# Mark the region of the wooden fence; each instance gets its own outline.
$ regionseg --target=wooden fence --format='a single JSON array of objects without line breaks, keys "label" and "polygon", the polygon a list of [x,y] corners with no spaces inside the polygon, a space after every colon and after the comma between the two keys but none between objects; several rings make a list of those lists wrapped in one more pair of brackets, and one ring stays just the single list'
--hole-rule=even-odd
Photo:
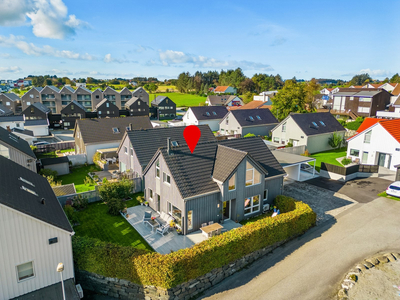
[{"label": "wooden fence", "polygon": [[46,153],[51,152],[57,150],[61,150],[75,148],[75,142],[73,141],[69,141],[71,142],[65,142],[53,143],[45,145],[38,145],[37,148],[36,152],[41,153]]},{"label": "wooden fence", "polygon": [[321,162],[321,170],[334,173],[345,176],[359,172],[368,173],[377,173],[380,166],[376,165],[355,165],[348,167],[343,167]]}]

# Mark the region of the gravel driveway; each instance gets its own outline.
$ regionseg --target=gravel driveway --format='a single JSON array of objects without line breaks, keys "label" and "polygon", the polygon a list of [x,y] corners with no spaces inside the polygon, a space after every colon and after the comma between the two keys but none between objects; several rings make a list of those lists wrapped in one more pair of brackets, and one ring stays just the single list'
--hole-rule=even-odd
[{"label": "gravel driveway", "polygon": [[357,203],[357,202],[345,195],[304,182],[294,182],[289,184],[284,185],[284,190],[283,194],[308,204],[317,214],[317,225],[322,223],[348,209]]}]

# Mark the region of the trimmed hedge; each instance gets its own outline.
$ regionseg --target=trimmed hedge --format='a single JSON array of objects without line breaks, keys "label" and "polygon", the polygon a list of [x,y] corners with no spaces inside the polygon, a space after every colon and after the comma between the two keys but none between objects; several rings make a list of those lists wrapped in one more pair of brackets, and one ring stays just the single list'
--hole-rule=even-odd
[{"label": "trimmed hedge", "polygon": [[258,250],[303,233],[316,223],[316,215],[308,205],[304,203],[285,196],[278,196],[275,200],[275,204],[282,213],[274,218],[270,217],[261,218],[255,222],[217,236],[197,244],[190,248],[183,249],[166,255],[155,253],[146,253],[142,250],[95,241],[80,237],[74,237],[73,243],[74,259],[77,268],[109,277],[115,277],[128,280],[138,284],[159,286],[167,289],[203,275],[214,269],[219,268]]}]

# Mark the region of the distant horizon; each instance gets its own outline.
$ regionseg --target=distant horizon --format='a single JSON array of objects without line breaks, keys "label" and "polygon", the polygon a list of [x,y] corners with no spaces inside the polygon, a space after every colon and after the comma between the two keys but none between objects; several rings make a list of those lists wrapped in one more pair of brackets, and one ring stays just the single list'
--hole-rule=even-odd
[{"label": "distant horizon", "polygon": [[181,72],[187,72],[242,68],[244,74],[251,78],[255,73],[280,74],[282,78],[290,79],[294,77],[305,80],[313,78],[323,78],[349,81],[354,75],[368,73],[373,79],[382,80],[399,72],[400,68],[399,40],[395,38],[398,31],[397,13],[400,7],[400,2],[392,0],[381,1],[378,5],[371,1],[349,1],[339,0],[334,3],[310,1],[283,1],[276,3],[265,1],[219,1],[210,5],[178,1],[152,1],[151,3],[134,1],[120,1],[113,3],[103,0],[98,1],[58,0],[3,0],[0,16],[0,78],[18,78],[28,75],[52,74],[58,77],[81,78],[92,77],[102,79],[144,77],[156,77],[161,80],[177,78]]}]

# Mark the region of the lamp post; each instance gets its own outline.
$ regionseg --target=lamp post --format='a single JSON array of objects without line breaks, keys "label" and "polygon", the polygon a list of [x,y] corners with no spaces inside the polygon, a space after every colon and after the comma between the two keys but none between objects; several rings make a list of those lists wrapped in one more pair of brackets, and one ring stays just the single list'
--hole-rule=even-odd
[{"label": "lamp post", "polygon": [[62,290],[63,296],[63,300],[66,300],[65,293],[63,278],[62,273],[64,271],[64,267],[63,263],[59,263],[57,267],[57,272],[59,272],[61,277]]}]

